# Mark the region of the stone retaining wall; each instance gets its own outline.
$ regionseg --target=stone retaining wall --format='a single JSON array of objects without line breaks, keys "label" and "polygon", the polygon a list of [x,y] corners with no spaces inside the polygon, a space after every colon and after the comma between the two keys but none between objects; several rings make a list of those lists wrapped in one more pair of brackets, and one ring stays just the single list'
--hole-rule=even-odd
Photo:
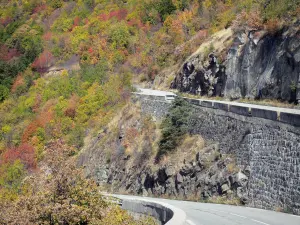
[{"label": "stone retaining wall", "polygon": [[[218,142],[222,154],[230,154],[236,156],[238,165],[244,171],[249,171],[249,180],[247,189],[248,205],[250,206],[267,209],[278,209],[297,214],[300,214],[300,126],[299,120],[300,115],[285,113],[280,113],[270,110],[256,109],[252,110],[248,107],[233,106],[222,103],[215,104],[209,101],[199,101],[186,99],[193,104],[193,112],[189,122],[189,129],[192,134],[200,134],[204,139]],[[144,99],[140,98],[143,111],[150,114],[161,118],[166,114],[170,104],[154,100]]]}]

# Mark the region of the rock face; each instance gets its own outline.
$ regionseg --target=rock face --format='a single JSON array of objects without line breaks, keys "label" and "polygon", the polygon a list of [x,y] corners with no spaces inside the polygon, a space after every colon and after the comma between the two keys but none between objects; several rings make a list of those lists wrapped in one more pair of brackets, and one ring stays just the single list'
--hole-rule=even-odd
[{"label": "rock face", "polygon": [[[158,166],[153,166],[152,158],[148,155],[142,155],[142,163],[137,163],[133,160],[134,154],[125,157],[120,153],[108,163],[102,150],[97,147],[98,140],[91,142],[91,146],[81,155],[79,164],[85,166],[87,174],[95,179],[101,185],[110,185],[113,191],[137,194],[158,196],[165,195],[196,199],[206,199],[213,196],[226,196],[230,198],[238,197],[240,201],[249,206],[267,209],[282,209],[300,215],[300,128],[274,121],[252,117],[247,117],[216,109],[193,106],[188,126],[190,134],[199,134],[211,144],[194,153],[192,161],[181,158],[175,163]],[[153,107],[152,113],[155,117],[157,108]],[[146,112],[141,112],[151,114],[151,109],[148,107]],[[110,146],[117,146],[117,143]]]},{"label": "rock face", "polygon": [[226,75],[224,66],[218,64],[217,58],[212,52],[209,56],[209,61],[208,65],[204,66],[202,60],[204,59],[199,55],[192,57],[189,61],[184,64],[175,81],[172,85],[172,88],[176,88],[183,92],[188,92],[194,94],[200,95],[219,96],[223,95],[226,82]]},{"label": "rock face", "polygon": [[264,31],[250,31],[247,35],[243,34],[236,34],[233,42],[228,51],[227,56],[223,64],[219,65],[217,58],[213,53],[209,54],[207,66],[206,60],[204,53],[199,53],[190,58],[186,61],[178,72],[174,81],[172,87],[184,92],[188,92],[194,94],[214,96],[223,96],[234,99],[243,97],[256,98],[260,98],[281,99],[293,102],[300,98],[300,86],[298,85],[300,81],[300,30],[300,20],[289,28],[285,28],[277,34],[268,34]]},{"label": "rock face", "polygon": [[[196,161],[196,159],[185,164],[177,170],[174,169],[173,165],[166,165],[159,167],[156,171],[152,171],[147,165],[134,172],[138,168],[133,168],[132,171],[123,172],[123,168],[124,164],[119,161],[111,164],[109,173],[111,174],[106,182],[101,181],[99,184],[109,183],[118,191],[123,190],[129,193],[136,194],[140,194],[146,196],[150,194],[156,196],[172,196],[182,198],[187,198],[194,196],[194,200],[204,200],[214,196],[221,196],[225,195],[229,197],[235,197],[240,195],[242,202],[247,203],[247,194],[248,177],[241,172],[231,171],[225,164],[234,161],[228,158],[220,159],[211,158],[210,160],[205,160],[205,164]],[[203,158],[207,157],[210,153],[203,153]]]}]

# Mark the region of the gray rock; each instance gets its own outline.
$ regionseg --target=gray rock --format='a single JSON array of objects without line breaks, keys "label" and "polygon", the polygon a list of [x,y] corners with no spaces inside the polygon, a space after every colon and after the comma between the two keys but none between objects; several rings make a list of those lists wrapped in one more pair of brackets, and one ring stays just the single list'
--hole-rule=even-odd
[{"label": "gray rock", "polygon": [[173,176],[175,173],[175,169],[173,167],[169,166],[168,165],[165,169],[165,174],[166,172],[167,177]]},{"label": "gray rock", "polygon": [[171,86],[172,88],[180,90],[182,92],[186,92],[198,95],[206,95],[223,96],[234,99],[243,97],[252,98],[260,97],[268,99],[281,99],[289,101],[296,101],[296,95],[291,91],[291,86],[297,84],[300,70],[300,59],[299,36],[294,30],[299,30],[299,25],[294,24],[282,34],[274,35],[269,35],[262,31],[249,31],[248,37],[244,37],[240,34],[235,35],[232,46],[227,51],[227,57],[223,64],[219,64],[216,55],[210,54],[207,58],[201,53],[196,54],[189,58],[182,66],[177,73],[176,77]]},{"label": "gray rock", "polygon": [[248,177],[244,174],[241,172],[239,172],[235,174],[233,179],[233,183],[236,183],[238,187],[239,186],[244,186],[246,185],[248,181]]},{"label": "gray rock", "polygon": [[183,182],[183,178],[181,174],[179,173],[177,173],[176,178],[177,183],[182,183]]},{"label": "gray rock", "polygon": [[228,184],[224,184],[221,186],[222,192],[223,193],[225,193],[230,190],[230,188]]}]

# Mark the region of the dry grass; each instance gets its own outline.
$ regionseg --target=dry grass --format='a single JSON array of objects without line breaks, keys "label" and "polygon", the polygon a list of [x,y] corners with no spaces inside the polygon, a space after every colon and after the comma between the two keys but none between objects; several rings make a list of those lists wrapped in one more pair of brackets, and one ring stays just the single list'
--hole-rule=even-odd
[{"label": "dry grass", "polygon": [[238,102],[252,104],[261,105],[270,106],[286,108],[290,108],[299,109],[300,107],[296,105],[286,102],[274,99],[267,99],[259,100],[245,99],[241,99],[236,101]]},{"label": "dry grass", "polygon": [[161,160],[160,165],[165,165],[163,164],[169,163],[176,166],[176,170],[182,167],[184,163],[184,159],[186,161],[191,161],[195,160],[196,153],[201,151],[205,146],[205,140],[199,135],[185,135],[182,142],[180,146],[178,146],[176,150],[163,158],[163,160]]},{"label": "dry grass", "polygon": [[226,196],[214,196],[212,197],[205,201],[205,202],[209,203],[220,204],[233,205],[237,205],[235,206],[241,205],[241,203],[239,199],[237,198],[229,198]]},{"label": "dry grass", "polygon": [[218,32],[213,35],[205,42],[199,47],[197,51],[190,56],[189,59],[199,54],[204,53],[206,49],[210,49],[209,48],[213,43],[214,48],[216,53],[220,53],[228,44],[226,43],[230,43],[232,42],[233,32],[229,27],[228,29],[224,29]]},{"label": "dry grass", "polygon": [[152,88],[154,88],[160,90],[164,90],[169,89],[173,80],[175,79],[177,70],[179,69],[179,65],[177,64],[172,66],[171,66],[161,71],[155,78],[154,83]]},{"label": "dry grass", "polygon": [[240,169],[237,167],[236,163],[230,163],[227,165],[227,169],[229,173],[235,173],[239,172]]}]

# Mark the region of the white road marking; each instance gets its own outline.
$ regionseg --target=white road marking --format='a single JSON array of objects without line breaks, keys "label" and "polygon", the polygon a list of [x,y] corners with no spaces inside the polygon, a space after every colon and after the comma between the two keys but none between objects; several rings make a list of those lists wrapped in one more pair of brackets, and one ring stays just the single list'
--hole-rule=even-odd
[{"label": "white road marking", "polygon": [[252,221],[262,224],[266,225],[270,225],[271,224],[264,223],[264,222],[253,219],[251,219]]},{"label": "white road marking", "polygon": [[187,223],[191,225],[197,225],[194,223],[190,220],[186,220]]},{"label": "white road marking", "polygon": [[233,213],[229,213],[232,215],[243,218],[247,218],[247,217]]}]

